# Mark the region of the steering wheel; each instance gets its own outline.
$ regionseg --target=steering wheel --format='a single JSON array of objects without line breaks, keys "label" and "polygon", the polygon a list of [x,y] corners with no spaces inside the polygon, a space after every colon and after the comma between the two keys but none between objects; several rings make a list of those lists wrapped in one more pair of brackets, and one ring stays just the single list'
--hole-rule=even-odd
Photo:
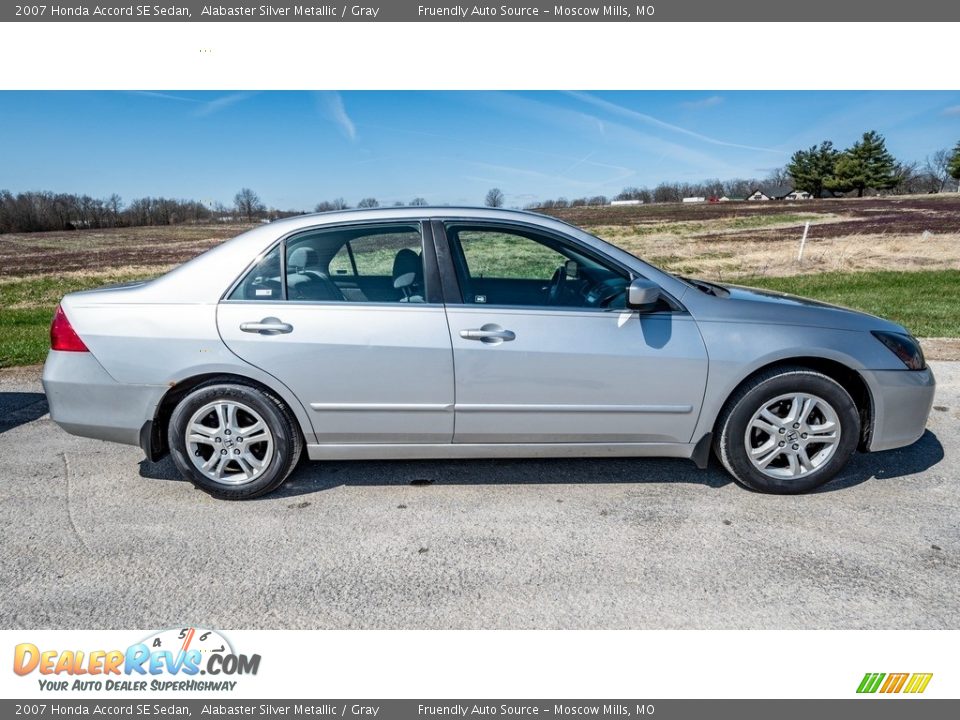
[{"label": "steering wheel", "polygon": [[566,287],[567,278],[565,265],[561,265],[554,273],[551,279],[549,289],[547,301],[549,305],[561,305]]}]

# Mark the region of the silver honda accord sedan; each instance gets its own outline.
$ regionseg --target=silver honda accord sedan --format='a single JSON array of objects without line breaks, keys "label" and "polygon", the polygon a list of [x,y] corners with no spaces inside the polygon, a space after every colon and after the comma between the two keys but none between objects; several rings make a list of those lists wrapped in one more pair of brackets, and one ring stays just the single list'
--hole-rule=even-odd
[{"label": "silver honda accord sedan", "polygon": [[310,460],[375,458],[678,457],[706,468],[711,449],[729,473],[748,489],[795,494],[817,488],[838,473],[855,451],[880,451],[912,444],[923,434],[935,384],[918,342],[900,324],[802,298],[673,276],[563,221],[531,213],[490,209],[410,207],[306,215],[263,225],[221,244],[155,280],[65,295],[55,315],[43,382],[53,420],[71,434],[140,446],[153,462],[169,452],[181,475],[212,495],[226,499],[249,499],[280,487],[305,451]]}]

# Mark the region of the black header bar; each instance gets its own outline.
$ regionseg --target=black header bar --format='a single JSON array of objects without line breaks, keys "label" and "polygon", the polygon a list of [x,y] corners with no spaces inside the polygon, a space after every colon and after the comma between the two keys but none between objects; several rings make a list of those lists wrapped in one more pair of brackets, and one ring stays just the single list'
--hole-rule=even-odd
[{"label": "black header bar", "polygon": [[[127,2],[78,0],[41,2],[4,4],[0,8],[0,21],[5,22],[438,22],[609,22],[622,23],[667,22],[945,22],[960,21],[960,3],[940,0],[913,0],[907,3],[896,0],[806,0],[794,3],[765,0],[647,0],[641,3],[558,2],[456,3],[424,3],[405,0],[377,3],[220,2],[206,3],[189,0],[165,0],[159,3],[136,4]],[[852,25],[851,32],[857,34],[868,31]]]}]

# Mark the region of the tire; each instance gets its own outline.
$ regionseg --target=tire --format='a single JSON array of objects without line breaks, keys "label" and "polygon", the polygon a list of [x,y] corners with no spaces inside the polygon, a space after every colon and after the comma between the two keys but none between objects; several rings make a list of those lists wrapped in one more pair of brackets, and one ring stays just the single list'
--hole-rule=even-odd
[{"label": "tire", "polygon": [[281,486],[297,463],[303,447],[302,437],[293,415],[282,400],[268,391],[249,385],[233,382],[212,381],[196,388],[181,400],[172,413],[167,432],[172,458],[181,475],[200,489],[215,497],[227,500],[246,500],[266,494]]},{"label": "tire", "polygon": [[761,373],[736,391],[724,407],[717,422],[714,447],[715,454],[730,474],[742,485],[755,491],[780,494],[795,494],[807,492],[830,481],[846,464],[858,445],[860,434],[860,416],[854,400],[841,385],[824,374],[801,367],[782,367]]}]

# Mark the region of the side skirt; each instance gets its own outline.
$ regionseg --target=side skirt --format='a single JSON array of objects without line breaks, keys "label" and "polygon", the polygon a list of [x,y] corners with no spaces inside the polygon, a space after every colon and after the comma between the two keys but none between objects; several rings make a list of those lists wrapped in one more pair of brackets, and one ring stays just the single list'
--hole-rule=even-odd
[{"label": "side skirt", "polygon": [[307,450],[310,460],[432,459],[544,458],[587,457],[654,457],[691,458],[699,444],[672,443],[541,443],[489,444],[447,443],[443,444],[308,444]]}]

